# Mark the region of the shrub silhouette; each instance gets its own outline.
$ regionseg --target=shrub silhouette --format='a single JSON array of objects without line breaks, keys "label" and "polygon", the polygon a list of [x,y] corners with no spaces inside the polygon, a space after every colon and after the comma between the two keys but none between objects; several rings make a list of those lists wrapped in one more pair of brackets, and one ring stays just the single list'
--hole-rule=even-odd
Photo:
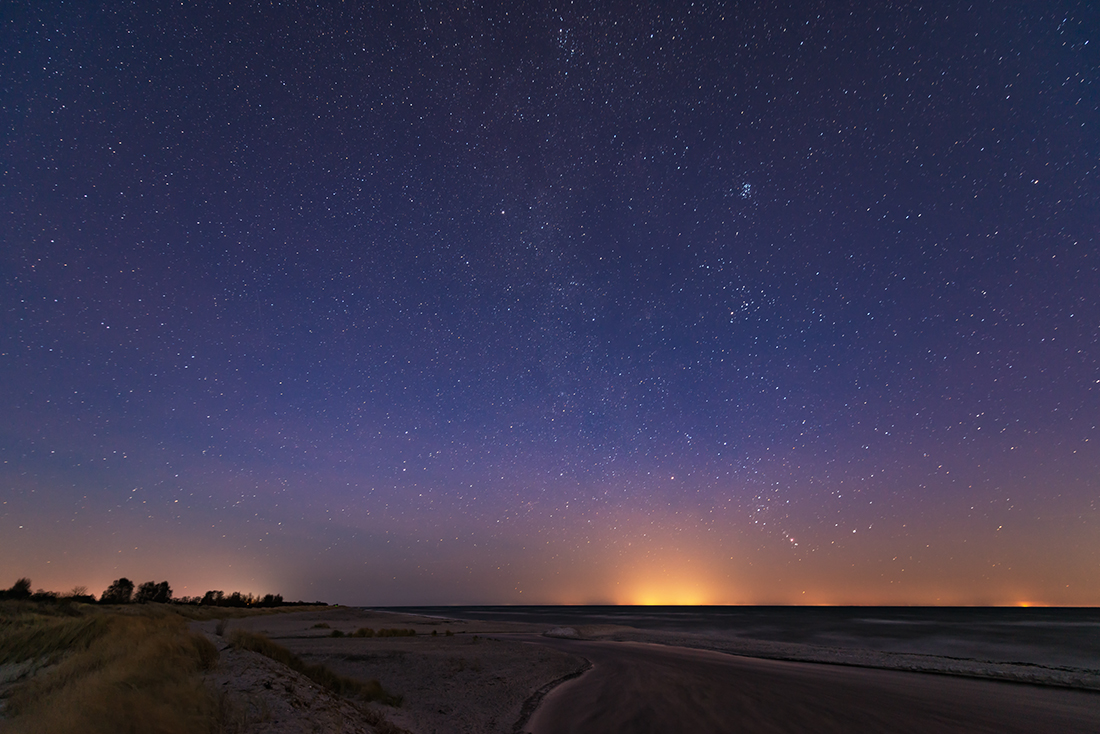
[{"label": "shrub silhouette", "polygon": [[59,595],[62,600],[73,602],[95,603],[95,596],[88,593],[87,587],[81,585],[75,587],[67,593]]},{"label": "shrub silhouette", "polygon": [[340,630],[333,630],[330,634],[331,637],[350,637],[361,638],[384,637],[403,637],[416,635],[415,629],[407,628],[384,628],[376,631],[368,627],[362,627],[351,633],[346,633]]},{"label": "shrub silhouette", "polygon": [[21,600],[31,598],[31,579],[24,577],[17,580],[10,589],[0,591],[0,599],[8,599]]}]

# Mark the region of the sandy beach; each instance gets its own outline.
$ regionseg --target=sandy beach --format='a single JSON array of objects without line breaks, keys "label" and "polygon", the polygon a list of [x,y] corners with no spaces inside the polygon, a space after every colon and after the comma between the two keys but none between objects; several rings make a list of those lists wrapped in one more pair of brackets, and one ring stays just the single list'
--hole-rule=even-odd
[{"label": "sandy beach", "polygon": [[[310,663],[322,663],[341,675],[380,681],[386,690],[403,698],[401,707],[350,702],[324,692],[305,679],[254,653],[230,649],[214,632],[215,622],[195,623],[222,646],[222,663],[208,680],[236,703],[242,732],[399,731],[426,734],[489,732],[542,734],[602,732],[957,731],[1100,731],[1100,673],[1094,670],[1006,664],[914,654],[892,654],[636,629],[610,625],[552,630],[545,625],[517,622],[456,620],[347,608],[234,619],[227,626],[262,633]],[[334,629],[347,635],[361,627],[415,629],[416,637],[332,637]]]},{"label": "sandy beach", "polygon": [[[523,707],[544,688],[587,667],[584,658],[550,646],[533,644],[545,628],[525,624],[431,619],[426,617],[345,608],[230,620],[224,634],[227,638],[235,627],[261,633],[311,663],[322,663],[339,674],[366,680],[377,678],[388,691],[404,698],[401,707],[349,703],[326,694],[293,671],[283,670],[274,678],[278,665],[255,653],[234,650],[215,634],[216,621],[195,624],[221,647],[222,664],[210,677],[210,683],[232,694],[247,723],[244,732],[357,731],[362,718],[355,710],[368,712],[414,734],[510,734],[529,713]],[[331,637],[335,630],[349,634],[362,627],[415,629],[416,637]]]}]

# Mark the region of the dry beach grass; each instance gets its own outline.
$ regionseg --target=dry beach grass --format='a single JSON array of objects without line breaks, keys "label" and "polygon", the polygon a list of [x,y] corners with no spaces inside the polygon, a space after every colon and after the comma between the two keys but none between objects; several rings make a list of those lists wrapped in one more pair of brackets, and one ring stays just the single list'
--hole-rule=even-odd
[{"label": "dry beach grass", "polygon": [[[228,645],[215,633],[233,617],[264,615],[240,610],[210,610],[159,605],[107,607],[16,602],[0,606],[0,732],[98,734],[130,731],[229,734],[257,731],[310,731],[319,729],[385,733],[400,731],[375,712],[356,708],[354,701],[398,702],[375,681],[362,681],[335,674],[321,663],[306,664],[290,652],[258,635],[238,630]],[[270,678],[285,678],[285,684],[255,707],[257,696],[244,685],[254,670],[267,670]],[[278,718],[281,701],[291,698],[300,705]],[[214,635],[190,628],[205,621],[214,626]],[[235,685],[214,685],[231,679]]]},{"label": "dry beach grass", "polygon": [[217,651],[208,638],[188,631],[186,620],[175,614],[143,609],[139,615],[72,609],[64,616],[54,616],[26,606],[4,614],[0,631],[0,654],[16,684],[9,687],[3,711],[6,717],[5,731],[97,734],[132,730],[138,721],[148,730],[170,733],[211,731],[218,720],[219,700],[203,682],[200,674],[217,664]]}]

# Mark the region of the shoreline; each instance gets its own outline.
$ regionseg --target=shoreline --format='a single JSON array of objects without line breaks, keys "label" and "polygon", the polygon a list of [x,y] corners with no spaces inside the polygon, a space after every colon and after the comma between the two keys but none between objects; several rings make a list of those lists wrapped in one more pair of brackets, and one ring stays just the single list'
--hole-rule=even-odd
[{"label": "shoreline", "polygon": [[582,680],[567,682],[550,693],[524,730],[524,734],[555,734],[561,731],[583,734],[661,732],[707,734],[729,731],[733,722],[741,732],[809,731],[822,732],[954,732],[993,731],[1017,734],[1039,731],[1100,732],[1100,692],[1036,686],[848,666],[827,668],[823,664],[750,658],[709,650],[668,646],[655,643],[570,640],[549,640],[592,659],[595,668]]},{"label": "shoreline", "polygon": [[587,634],[578,629],[579,639],[619,642],[644,642],[679,648],[706,650],[757,659],[833,665],[874,670],[884,670],[942,675],[963,678],[1007,682],[1084,691],[1100,691],[1100,667],[1093,669],[1068,666],[1051,666],[1027,662],[1006,662],[933,654],[883,651],[758,640],[712,633],[676,633],[642,630]]},{"label": "shoreline", "polygon": [[587,658],[583,658],[584,664],[576,670],[544,685],[532,694],[524,703],[519,718],[513,726],[512,731],[516,734],[520,734],[548,695],[561,685],[582,676],[593,668],[593,664]]}]

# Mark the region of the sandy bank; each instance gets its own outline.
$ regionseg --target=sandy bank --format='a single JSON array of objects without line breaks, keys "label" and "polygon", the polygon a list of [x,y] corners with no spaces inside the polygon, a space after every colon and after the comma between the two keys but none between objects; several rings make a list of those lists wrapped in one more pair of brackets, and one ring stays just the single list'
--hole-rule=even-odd
[{"label": "sandy bank", "polygon": [[[387,691],[404,697],[400,708],[371,704],[354,704],[328,695],[292,672],[269,661],[255,661],[255,654],[223,649],[223,662],[210,681],[233,695],[239,708],[248,711],[243,732],[374,731],[362,714],[383,718],[396,727],[417,734],[511,734],[530,712],[523,706],[547,686],[585,667],[585,661],[576,655],[504,636],[541,632],[543,627],[511,623],[467,622],[344,608],[229,620],[226,635],[236,627],[263,634],[310,663],[322,663],[339,674],[362,679],[378,679]],[[334,630],[349,634],[363,627],[415,629],[416,637],[331,637]],[[217,622],[206,622],[195,625],[213,637]]]}]

